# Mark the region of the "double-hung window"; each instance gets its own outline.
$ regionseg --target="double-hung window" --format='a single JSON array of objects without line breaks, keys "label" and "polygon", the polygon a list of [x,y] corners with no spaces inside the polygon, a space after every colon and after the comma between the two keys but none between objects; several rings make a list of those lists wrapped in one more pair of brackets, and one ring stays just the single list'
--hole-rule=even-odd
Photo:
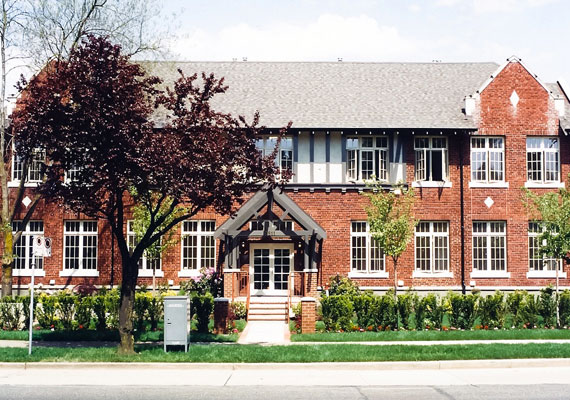
[{"label": "double-hung window", "polygon": [[97,276],[97,258],[98,236],[97,221],[84,220],[78,221],[64,221],[64,269],[61,276],[74,275],[82,275]]},{"label": "double-hung window", "polygon": [[37,183],[42,181],[43,164],[45,163],[45,151],[41,149],[37,149],[32,152],[31,160],[28,164],[28,170],[26,175],[24,177],[24,161],[14,150],[12,160],[12,181],[19,181],[24,178],[26,182],[33,183]]},{"label": "double-hung window", "polygon": [[[139,268],[139,276],[152,276],[154,270],[155,276],[163,276],[161,269],[161,256],[149,256],[146,250],[140,259],[138,264]],[[127,232],[128,246],[130,251],[134,250],[138,244],[139,240],[137,240],[136,234],[134,230],[134,221],[127,221]]]},{"label": "double-hung window", "polygon": [[383,274],[385,271],[385,257],[383,252],[379,245],[372,237],[370,232],[368,222],[351,222],[351,274]]},{"label": "double-hung window", "polygon": [[505,167],[504,156],[504,139],[492,137],[471,137],[471,182],[489,183],[504,182],[504,171]]},{"label": "double-hung window", "polygon": [[415,162],[415,181],[448,181],[448,163],[447,138],[443,137],[416,137],[414,140]]},{"label": "double-hung window", "polygon": [[[35,235],[43,236],[44,232],[44,226],[43,221],[29,221],[25,229],[19,239],[14,243],[14,275],[27,275],[31,274],[32,262],[33,261],[35,270],[43,270],[44,257],[33,256],[33,239]],[[13,233],[23,230],[22,221],[14,221],[12,224]],[[38,271],[35,272],[39,275]]]},{"label": "double-hung window", "polygon": [[357,181],[362,181],[374,178],[380,181],[388,181],[388,137],[380,136],[382,137],[351,137],[347,138],[346,146],[347,150],[347,176],[348,180]]},{"label": "double-hung window", "polygon": [[507,273],[506,244],[506,223],[502,221],[494,221],[490,222],[483,221],[479,222],[473,222],[472,242],[473,254],[473,270],[475,274],[480,273],[483,275],[487,274],[491,275],[496,274],[503,275]]},{"label": "double-hung window", "polygon": [[438,273],[449,272],[449,223],[440,221],[430,222],[422,221],[416,226],[415,239],[415,271],[418,273]]},{"label": "double-hung window", "polygon": [[197,272],[201,269],[215,267],[215,241],[214,237],[215,225],[215,221],[202,221],[192,220],[190,221],[184,221],[182,225],[182,270],[189,272]]},{"label": "double-hung window", "polygon": [[529,270],[529,276],[533,275],[543,277],[548,274],[555,275],[556,269],[558,266],[559,271],[562,271],[562,265],[561,261],[547,256],[540,253],[540,249],[545,243],[541,243],[541,239],[540,237],[547,228],[545,225],[537,221],[531,221],[528,225],[528,248]]},{"label": "double-hung window", "polygon": [[527,181],[534,183],[541,184],[556,183],[560,182],[560,167],[559,144],[559,139],[552,137],[528,137],[526,141],[527,155]]},{"label": "double-hung window", "polygon": [[[293,167],[293,141],[291,137],[282,137],[280,142],[275,161],[277,166],[278,166],[281,173],[288,170],[292,171]],[[266,136],[260,137],[256,140],[256,147],[264,157],[272,154],[278,142],[278,137],[272,136]]]}]

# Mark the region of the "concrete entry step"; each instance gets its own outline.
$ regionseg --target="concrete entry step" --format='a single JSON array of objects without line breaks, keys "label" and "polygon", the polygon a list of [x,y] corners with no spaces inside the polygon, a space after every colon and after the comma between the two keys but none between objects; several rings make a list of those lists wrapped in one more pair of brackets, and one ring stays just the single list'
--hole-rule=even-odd
[{"label": "concrete entry step", "polygon": [[288,326],[283,320],[279,321],[258,320],[256,321],[249,321],[245,329],[242,333],[237,343],[246,344],[251,344],[255,343],[260,344],[282,344],[290,342],[290,334]]}]

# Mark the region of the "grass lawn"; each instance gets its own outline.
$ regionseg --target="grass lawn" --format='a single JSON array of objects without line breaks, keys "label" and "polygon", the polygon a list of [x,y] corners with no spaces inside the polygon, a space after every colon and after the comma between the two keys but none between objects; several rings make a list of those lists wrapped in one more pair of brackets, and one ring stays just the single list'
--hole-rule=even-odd
[{"label": "grass lawn", "polygon": [[27,356],[27,349],[15,348],[0,348],[0,362],[29,362],[33,361],[54,362],[197,362],[218,363],[222,362],[243,363],[284,362],[344,362],[367,361],[423,361],[446,360],[497,359],[535,358],[570,358],[570,346],[563,344],[490,344],[479,345],[385,346],[372,346],[352,344],[319,344],[288,346],[228,345],[218,344],[190,346],[188,353],[181,351],[172,351],[164,354],[162,347],[137,347],[138,354],[131,356],[119,356],[115,348],[35,348],[31,357]]},{"label": "grass lawn", "polygon": [[557,330],[547,329],[513,329],[511,330],[484,330],[462,331],[399,331],[377,332],[346,332],[342,333],[332,332],[319,332],[312,334],[297,334],[291,335],[291,340],[297,342],[348,342],[371,341],[417,341],[440,340],[512,340],[539,339],[570,339],[570,329],[561,329]]},{"label": "grass lawn", "polygon": [[[32,339],[42,341],[119,341],[119,335],[117,330],[96,331],[96,330],[55,331],[47,330],[34,330]],[[200,333],[193,331],[190,336],[191,342],[236,342],[240,334],[215,335],[208,333]],[[135,334],[135,340],[145,342],[153,342],[162,341],[164,336],[162,329],[162,322],[159,325],[160,330],[154,331],[147,331]],[[0,330],[0,340],[28,340],[29,331],[6,331]],[[243,331],[247,322],[244,320],[236,320],[236,327],[239,332]],[[213,328],[213,322],[211,322],[210,328]],[[193,328],[196,327],[193,320]]]}]

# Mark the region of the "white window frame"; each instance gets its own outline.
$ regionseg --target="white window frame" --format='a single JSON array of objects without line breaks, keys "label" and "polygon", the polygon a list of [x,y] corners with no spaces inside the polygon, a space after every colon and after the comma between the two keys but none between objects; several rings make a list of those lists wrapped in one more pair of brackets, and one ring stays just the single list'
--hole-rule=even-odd
[{"label": "white window frame", "polygon": [[[554,187],[552,188],[564,187],[560,177],[561,176],[560,143],[559,137],[547,136],[542,137],[530,136],[526,138],[526,163],[527,181],[524,186],[528,188],[539,187]],[[553,171],[556,175],[556,179],[546,179],[547,171],[546,164],[556,163],[556,170],[548,169],[548,171]],[[550,140],[551,144],[554,139],[557,148],[547,147],[546,145]],[[539,143],[539,147],[529,147],[534,141]],[[540,179],[532,179],[532,174],[540,174]],[[534,159],[530,161],[531,154],[535,155]],[[556,160],[552,161],[552,156]],[[532,168],[536,166],[539,168]]]},{"label": "white window frame", "polygon": [[[495,278],[510,278],[510,272],[508,272],[507,233],[507,225],[506,221],[472,221],[472,268],[471,277],[476,278]],[[503,244],[502,249],[504,256],[504,268],[491,270],[493,260],[492,255],[492,248],[491,243],[493,238],[503,238]],[[481,247],[486,254],[484,268],[476,268],[476,251],[475,240],[479,238],[485,238],[485,248]],[[490,232],[494,224],[498,224],[503,227],[503,232]],[[485,232],[475,232],[475,224],[484,224],[485,228]]]},{"label": "white window frame", "polygon": [[[346,177],[348,181],[363,182],[370,179],[374,176],[378,181],[389,182],[389,141],[387,136],[376,136],[359,136],[348,137],[346,142],[347,162]],[[365,162],[370,163],[371,167],[366,169],[372,173],[364,174],[364,168]],[[364,155],[371,156],[371,159],[364,161]]]},{"label": "white window frame", "polygon": [[[472,136],[470,142],[471,149],[470,154],[470,166],[471,171],[469,187],[503,187],[508,188],[508,183],[505,182],[505,139],[501,137]],[[485,167],[483,171],[477,170],[476,163],[484,163]],[[483,147],[474,147],[475,141],[484,141]],[[500,179],[492,179],[491,175],[494,173],[501,175]],[[491,168],[498,163],[502,166],[499,171]],[[495,146],[500,143],[500,148]],[[481,174],[485,176],[477,176]]]},{"label": "white window frame", "polygon": [[[44,236],[44,222],[40,220],[33,220],[28,222],[26,229],[22,233],[19,240],[13,244],[15,249],[14,254],[15,258],[12,272],[13,276],[31,276],[32,272],[31,263],[32,259],[33,239],[35,235]],[[45,271],[43,267],[45,261],[43,256],[40,257],[36,256],[34,272],[34,276],[45,276]],[[22,221],[13,221],[12,226],[13,234],[17,233],[16,225],[22,223]],[[19,247],[23,249],[23,257],[16,257],[17,249]],[[23,263],[23,267],[18,269],[18,264]]]},{"label": "white window frame", "polygon": [[[421,187],[423,182],[441,182],[445,183],[449,182],[448,140],[447,136],[415,136],[414,139],[415,166],[414,177],[415,180]],[[432,174],[433,157],[431,153],[442,152],[441,156],[442,180],[434,180]],[[433,143],[440,140],[444,141],[444,147],[436,147]],[[421,140],[427,140],[427,146],[419,146],[417,142]],[[429,160],[428,159],[428,153],[430,153]]]},{"label": "white window frame", "polygon": [[[388,278],[389,275],[386,271],[386,258],[384,253],[375,242],[371,235],[370,227],[367,221],[351,221],[350,226],[350,270],[349,277],[354,278]],[[363,270],[354,269],[354,265],[355,261],[354,256],[355,249],[353,240],[359,238],[364,240],[364,246],[359,247],[365,251],[365,257],[358,260],[363,261],[365,269]],[[364,227],[364,231],[355,231],[354,227],[356,223]],[[379,268],[372,270],[373,263],[379,263]],[[376,252],[381,257],[378,257],[372,252]]]},{"label": "white window frame", "polygon": [[[180,270],[177,275],[180,277],[192,277],[200,275],[200,270],[205,267],[216,267],[216,241],[214,237],[214,233],[216,228],[215,220],[189,220],[182,222],[181,233],[181,257]],[[193,246],[186,244],[185,238],[189,238],[190,237],[196,237],[196,259],[196,268],[185,268],[185,258],[187,258],[189,264],[193,257],[185,257],[185,248],[189,251]],[[203,258],[204,248],[211,247],[212,246],[204,246],[202,241],[207,238],[211,239],[213,243],[213,257]],[[212,230],[204,230],[202,226],[203,223],[212,224]],[[188,229],[192,223],[196,223],[197,229],[195,230]],[[208,259],[212,265],[204,265],[203,260]]]},{"label": "white window frame", "polygon": [[[160,256],[155,259],[150,259],[147,255],[147,251],[145,251],[142,256],[139,260],[139,277],[153,277],[153,269],[150,263],[154,261],[158,261],[158,266],[155,267],[154,272],[155,272],[154,277],[163,277],[164,273],[162,269],[162,257]],[[129,251],[133,251],[137,244],[135,232],[132,229],[133,220],[127,220],[127,242],[129,249]],[[158,239],[161,240],[162,238]]]},{"label": "white window frame", "polygon": [[[293,163],[294,158],[293,139],[291,136],[283,136],[281,139],[275,160],[276,165],[279,167],[280,174],[287,170],[293,171],[294,166]],[[270,136],[261,136],[256,138],[256,147],[264,157],[270,155],[274,150],[277,143],[278,137],[269,135]]]},{"label": "white window frame", "polygon": [[[41,149],[35,149],[32,153],[32,161],[29,165],[25,181],[25,186],[30,187],[34,187],[38,185],[38,183],[42,182],[41,168],[41,164],[44,164],[46,159],[45,150]],[[15,187],[19,185],[23,175],[23,167],[24,163],[22,159],[17,155],[15,146],[12,146],[11,169],[11,180],[9,183],[8,187]],[[20,171],[17,174],[16,171]]]},{"label": "white window frame", "polygon": [[[553,263],[558,267],[558,276],[561,278],[566,278],[566,274],[563,270],[563,265],[562,260],[558,260],[544,256],[540,256],[538,241],[541,234],[546,231],[546,226],[539,221],[529,221],[528,228],[528,267],[527,278],[551,278],[556,277],[556,267],[552,268]],[[538,264],[543,268],[535,268],[532,264]],[[535,253],[539,257],[534,257]]]},{"label": "white window frame", "polygon": [[[98,253],[99,249],[98,244],[98,225],[97,220],[64,220],[63,249],[63,270],[58,274],[63,277],[66,276],[99,277],[98,264]],[[77,258],[79,267],[77,269],[73,268],[66,268],[66,263],[68,259],[66,254],[67,244],[67,237],[79,237],[77,248],[78,248],[78,254]],[[95,268],[88,268],[84,265],[85,257],[84,253],[85,251],[84,239],[90,237],[95,239],[95,256],[94,260],[95,264]],[[79,223],[79,231],[67,231],[67,223]],[[87,223],[88,225],[95,224],[95,231],[86,230]]]},{"label": "white window frame", "polygon": [[[450,270],[450,254],[449,221],[420,221],[415,229],[414,246],[414,268],[413,277],[417,278],[422,277],[453,277],[453,274]],[[418,256],[418,241],[423,238],[427,238],[428,242],[429,250],[428,258],[422,259],[429,264],[429,269],[423,269],[418,265],[423,261]],[[445,258],[436,260],[437,250],[437,240],[443,238],[446,240],[445,249]],[[436,270],[435,265],[437,260],[442,260],[445,264],[445,269]],[[436,229],[437,225],[441,225],[445,227],[445,231],[439,231]],[[421,226],[427,226],[427,231],[420,231]]]}]

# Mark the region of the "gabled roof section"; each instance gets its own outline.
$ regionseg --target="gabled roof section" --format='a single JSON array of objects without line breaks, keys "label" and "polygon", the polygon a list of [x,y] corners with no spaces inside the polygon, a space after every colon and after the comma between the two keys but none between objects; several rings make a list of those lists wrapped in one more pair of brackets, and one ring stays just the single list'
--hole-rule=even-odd
[{"label": "gabled roof section", "polygon": [[553,98],[552,90],[544,83],[538,78],[538,75],[534,74],[522,61],[519,57],[513,55],[506,60],[507,61],[497,68],[476,92],[475,94],[479,94],[483,92],[492,81],[511,63],[517,63],[521,65],[547,92]]},{"label": "gabled roof section", "polygon": [[[292,120],[294,129],[364,129],[368,128],[405,129],[475,129],[475,123],[463,113],[464,99],[467,94],[472,93],[499,67],[497,63],[386,63],[342,62],[146,62],[142,63],[149,73],[159,76],[170,86],[179,76],[178,67],[188,76],[200,72],[213,73],[218,77],[224,77],[229,88],[226,93],[216,96],[212,102],[213,109],[251,118],[257,109],[260,113],[260,124],[272,128],[284,127]],[[154,117],[159,125],[167,119],[164,110],[157,110]]]},{"label": "gabled roof section", "polygon": [[218,238],[229,231],[240,230],[244,224],[256,216],[259,210],[272,201],[282,208],[289,216],[305,228],[306,230],[313,231],[318,240],[327,238],[326,231],[313,219],[306,213],[289,197],[279,187],[272,190],[260,190],[241,207],[235,215],[231,217],[226,221],[215,231],[214,236]]}]

